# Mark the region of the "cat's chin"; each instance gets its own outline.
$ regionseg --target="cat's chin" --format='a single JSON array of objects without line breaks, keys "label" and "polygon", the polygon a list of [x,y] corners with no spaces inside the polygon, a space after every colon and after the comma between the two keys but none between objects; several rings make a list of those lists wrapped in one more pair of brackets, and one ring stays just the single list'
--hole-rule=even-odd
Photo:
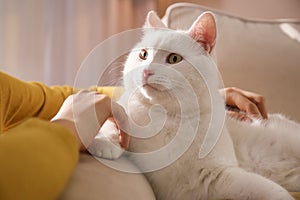
[{"label": "cat's chin", "polygon": [[142,87],[143,89],[147,91],[151,91],[156,92],[154,91],[159,92],[164,92],[168,90],[167,88],[159,84],[152,83],[150,84],[144,84]]},{"label": "cat's chin", "polygon": [[160,86],[162,85],[154,84],[144,84],[143,86],[139,88],[139,91],[142,96],[146,99],[150,100],[152,103],[157,100],[159,101],[155,103],[162,101],[162,99],[168,99],[167,96],[169,96],[169,92],[168,92],[167,88]]}]

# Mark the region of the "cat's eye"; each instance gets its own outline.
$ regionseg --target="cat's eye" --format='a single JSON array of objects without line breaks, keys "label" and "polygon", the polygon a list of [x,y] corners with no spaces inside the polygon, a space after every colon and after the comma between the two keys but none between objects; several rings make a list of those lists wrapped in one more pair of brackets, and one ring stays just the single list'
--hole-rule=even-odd
[{"label": "cat's eye", "polygon": [[181,61],[182,59],[183,58],[179,55],[174,53],[171,53],[167,58],[167,62],[170,64],[175,64]]},{"label": "cat's eye", "polygon": [[142,49],[139,54],[139,58],[143,60],[146,60],[148,56],[148,53],[146,49]]}]

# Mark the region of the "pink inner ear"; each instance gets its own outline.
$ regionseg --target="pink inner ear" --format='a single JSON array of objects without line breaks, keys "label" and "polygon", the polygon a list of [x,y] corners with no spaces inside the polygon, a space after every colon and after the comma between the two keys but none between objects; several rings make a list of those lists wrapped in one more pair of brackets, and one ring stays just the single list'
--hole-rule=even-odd
[{"label": "pink inner ear", "polygon": [[149,27],[160,28],[166,28],[166,27],[161,20],[154,11],[149,11],[151,12],[148,12],[146,23],[146,25],[151,26]]},{"label": "pink inner ear", "polygon": [[210,53],[211,53],[213,48],[215,44],[216,36],[216,24],[214,18],[214,17],[211,13],[207,12],[198,17],[198,18],[194,23],[189,30],[189,35],[200,44],[200,45],[204,47],[204,49]]}]

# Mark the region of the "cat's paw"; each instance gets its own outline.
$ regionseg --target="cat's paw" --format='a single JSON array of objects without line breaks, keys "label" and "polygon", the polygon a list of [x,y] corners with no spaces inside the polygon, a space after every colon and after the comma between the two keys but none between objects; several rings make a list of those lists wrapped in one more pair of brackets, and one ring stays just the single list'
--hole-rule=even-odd
[{"label": "cat's paw", "polygon": [[87,148],[90,153],[95,156],[107,159],[112,159],[110,160],[117,159],[123,154],[124,150],[119,143],[119,142],[114,139],[107,137],[101,134],[102,135],[97,136]]},{"label": "cat's paw", "polygon": [[107,120],[103,125],[100,130],[98,134],[87,148],[90,153],[95,156],[108,159],[116,159],[120,157],[123,154],[124,150],[121,146],[120,141],[120,132],[113,121],[109,120]]}]

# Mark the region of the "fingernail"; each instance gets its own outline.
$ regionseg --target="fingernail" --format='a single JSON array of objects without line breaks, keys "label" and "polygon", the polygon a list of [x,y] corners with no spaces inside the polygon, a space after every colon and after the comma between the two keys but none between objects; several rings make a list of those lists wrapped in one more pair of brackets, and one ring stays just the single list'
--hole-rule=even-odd
[{"label": "fingernail", "polygon": [[241,121],[249,122],[250,123],[254,121],[249,117],[245,115],[241,118]]}]

